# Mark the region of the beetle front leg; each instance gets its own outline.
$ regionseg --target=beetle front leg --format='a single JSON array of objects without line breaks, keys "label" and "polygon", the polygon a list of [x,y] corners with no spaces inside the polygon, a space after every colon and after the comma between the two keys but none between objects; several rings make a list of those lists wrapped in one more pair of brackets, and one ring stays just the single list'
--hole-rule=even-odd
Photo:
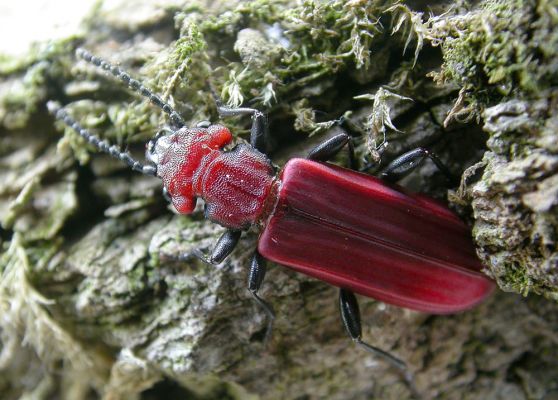
[{"label": "beetle front leg", "polygon": [[252,121],[250,141],[251,146],[263,153],[265,153],[266,142],[268,129],[268,124],[266,115],[262,112],[256,109],[245,107],[235,108],[231,108],[223,105],[222,102],[215,92],[212,89],[212,93],[220,117],[233,116],[248,115],[252,115]]},{"label": "beetle front leg", "polygon": [[375,355],[379,356],[389,363],[401,373],[412,392],[416,397],[420,397],[415,387],[413,375],[408,369],[405,363],[401,360],[395,357],[389,353],[374,346],[368,344],[362,341],[362,333],[360,312],[357,300],[355,296],[351,291],[344,289],[340,289],[339,301],[339,305],[341,317],[346,330],[353,341],[368,351]]},{"label": "beetle front leg", "polygon": [[194,250],[192,254],[204,262],[209,264],[216,265],[220,263],[229,255],[230,255],[238,243],[241,235],[241,231],[229,229],[221,235],[213,249],[210,256],[205,255],[202,251],[198,249]]},{"label": "beetle front leg", "polygon": [[344,132],[335,136],[334,136],[318,145],[308,153],[307,158],[314,161],[320,161],[324,162],[331,159],[340,152],[342,148],[346,145],[348,150],[349,162],[350,169],[356,169],[356,162],[354,152],[354,147],[351,136]]},{"label": "beetle front leg", "polygon": [[405,176],[421,164],[422,161],[427,157],[431,159],[436,166],[445,176],[449,182],[453,184],[457,180],[449,170],[436,155],[425,148],[419,147],[403,154],[391,162],[380,174],[381,178],[389,182],[396,182]]},{"label": "beetle front leg", "polygon": [[252,259],[248,279],[248,289],[252,295],[256,303],[263,309],[267,316],[268,323],[265,336],[264,343],[267,343],[270,337],[275,316],[273,309],[270,305],[257,294],[265,277],[266,271],[266,260],[256,251]]}]

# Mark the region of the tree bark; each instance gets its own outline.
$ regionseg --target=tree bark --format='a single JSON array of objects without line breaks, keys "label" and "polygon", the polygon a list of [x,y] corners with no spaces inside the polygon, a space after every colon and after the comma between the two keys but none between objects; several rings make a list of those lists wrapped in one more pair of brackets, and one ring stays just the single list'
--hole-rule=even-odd
[{"label": "tree bark", "polygon": [[[144,143],[168,122],[164,114],[98,70],[74,59],[73,52],[78,45],[124,67],[168,100],[189,123],[217,117],[209,89],[210,84],[229,104],[242,103],[265,110],[270,120],[269,153],[277,165],[306,151],[336,131],[335,120],[342,116],[355,141],[360,164],[381,160],[382,166],[406,150],[425,145],[437,153],[463,181],[458,189],[447,189],[445,180],[428,161],[400,183],[449,203],[471,226],[480,257],[503,290],[535,295],[523,297],[498,290],[486,303],[459,315],[431,316],[360,297],[364,339],[406,361],[422,398],[461,399],[550,399],[558,393],[556,292],[558,203],[557,92],[558,6],[557,2],[485,1],[470,5],[436,2],[428,5],[434,14],[429,18],[421,2],[310,1],[197,2],[165,1],[156,2],[107,1],[96,7],[77,36],[47,43],[16,59],[0,59],[0,212],[2,253],[0,257],[0,391],[2,398],[133,399],[183,398],[202,399],[403,399],[416,397],[396,369],[354,345],[345,333],[337,310],[337,289],[274,264],[269,268],[261,293],[278,314],[270,343],[264,343],[266,317],[246,291],[250,256],[257,242],[257,228],[246,233],[232,256],[216,267],[195,260],[177,261],[195,248],[208,249],[224,230],[204,220],[201,208],[191,216],[175,215],[162,196],[160,180],[134,173],[114,159],[96,153],[70,129],[54,122],[45,109],[46,100],[59,100],[80,123],[141,158]],[[248,119],[223,120],[240,140],[247,140]]]}]

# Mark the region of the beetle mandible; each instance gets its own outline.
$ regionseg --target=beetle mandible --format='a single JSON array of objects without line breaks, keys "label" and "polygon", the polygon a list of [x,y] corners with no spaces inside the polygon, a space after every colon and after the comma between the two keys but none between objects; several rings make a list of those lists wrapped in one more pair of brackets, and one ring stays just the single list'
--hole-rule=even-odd
[{"label": "beetle mandible", "polygon": [[272,307],[257,294],[266,274],[266,258],[339,287],[339,305],[342,321],[351,339],[368,350],[385,358],[409,377],[403,361],[362,341],[359,307],[354,292],[402,307],[438,314],[457,312],[474,306],[486,298],[494,287],[493,282],[481,273],[482,266],[476,257],[467,226],[448,209],[426,196],[410,193],[393,184],[428,157],[447,176],[452,175],[434,154],[423,148],[412,150],[395,159],[380,174],[379,178],[326,163],[344,147],[348,150],[350,167],[355,168],[352,139],[347,133],[338,134],[314,148],[305,159],[292,159],[278,172],[263,151],[267,128],[266,116],[254,108],[228,108],[216,100],[219,116],[248,115],[252,117],[250,145],[243,143],[230,147],[233,137],[226,127],[205,121],[192,128],[186,126],[181,116],[167,103],[126,72],[80,48],[75,52],[78,57],[110,73],[169,115],[173,129],[165,129],[148,143],[146,153],[148,165],[137,161],[128,153],[82,128],[58,103],[48,102],[49,111],[98,149],[125,162],[134,170],[162,178],[164,194],[180,214],[192,213],[199,197],[205,201],[205,217],[227,228],[208,256],[197,250],[195,255],[210,264],[219,264],[234,250],[243,230],[257,224],[261,229],[258,245],[251,262],[248,283],[249,291],[268,316],[267,337],[271,330],[274,314]]}]

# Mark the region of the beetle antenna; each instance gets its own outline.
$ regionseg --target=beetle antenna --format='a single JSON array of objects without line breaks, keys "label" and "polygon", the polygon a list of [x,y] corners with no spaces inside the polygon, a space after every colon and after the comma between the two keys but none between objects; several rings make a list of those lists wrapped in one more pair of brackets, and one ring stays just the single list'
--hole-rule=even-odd
[{"label": "beetle antenna", "polygon": [[185,126],[185,122],[179,114],[166,102],[159,96],[146,87],[139,81],[133,78],[126,72],[120,68],[92,54],[88,51],[82,48],[76,48],[76,56],[101,69],[109,72],[125,84],[132,90],[149,99],[151,103],[163,110],[167,114],[168,114],[173,124],[179,128]]},{"label": "beetle antenna", "polygon": [[129,152],[122,151],[117,145],[111,145],[108,141],[100,139],[100,138],[79,125],[67,112],[59,103],[52,101],[47,102],[47,107],[49,111],[55,118],[64,122],[67,126],[71,128],[88,142],[101,151],[124,162],[132,169],[147,175],[156,176],[156,167],[151,165],[144,165],[132,157]]}]

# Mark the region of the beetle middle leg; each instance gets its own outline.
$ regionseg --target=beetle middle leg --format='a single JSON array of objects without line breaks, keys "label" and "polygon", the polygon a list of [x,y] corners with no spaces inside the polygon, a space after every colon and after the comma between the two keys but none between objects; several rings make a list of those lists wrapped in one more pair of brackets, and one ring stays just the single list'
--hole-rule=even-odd
[{"label": "beetle middle leg", "polygon": [[349,161],[349,167],[352,169],[356,169],[356,161],[354,153],[354,145],[351,136],[344,132],[334,136],[318,145],[308,153],[307,158],[314,161],[320,161],[324,162],[331,159],[342,150],[343,146],[347,146]]},{"label": "beetle middle leg", "polygon": [[[214,247],[209,256],[208,256],[198,249],[194,250],[192,254],[204,262],[212,265],[216,265],[222,262],[226,257],[230,255],[238,243],[241,235],[241,231],[229,229],[224,232],[218,240]],[[180,257],[183,258],[189,258],[187,257]]]},{"label": "beetle middle leg", "polygon": [[360,312],[357,300],[355,296],[351,291],[344,289],[340,289],[339,300],[339,308],[344,327],[352,340],[357,344],[369,352],[382,358],[399,371],[402,375],[409,387],[415,397],[420,397],[414,383],[413,375],[408,369],[404,362],[385,351],[362,341],[362,333]]},{"label": "beetle middle leg", "polygon": [[[265,277],[266,271],[266,260],[256,251],[252,259],[248,279],[248,289],[254,300],[264,311],[267,317],[267,325],[264,343],[268,341],[270,337],[275,316],[273,309],[269,304],[258,295],[259,290]],[[210,256],[205,255],[202,251],[198,249],[194,250],[192,254],[204,262],[214,265],[221,263],[226,257],[232,253],[238,242],[241,235],[241,231],[235,230],[227,230],[218,240],[212,251]]]},{"label": "beetle middle leg", "polygon": [[266,260],[256,251],[252,259],[248,279],[248,289],[252,295],[256,303],[263,309],[267,316],[267,325],[264,343],[267,343],[271,335],[275,314],[272,307],[257,294],[265,277],[266,271]]},{"label": "beetle middle leg", "polygon": [[422,147],[417,148],[403,154],[395,159],[382,171],[380,173],[379,177],[389,182],[395,182],[401,179],[421,164],[425,158],[430,158],[436,166],[445,176],[449,183],[453,184],[456,180],[455,177],[438,157],[427,149]]}]

